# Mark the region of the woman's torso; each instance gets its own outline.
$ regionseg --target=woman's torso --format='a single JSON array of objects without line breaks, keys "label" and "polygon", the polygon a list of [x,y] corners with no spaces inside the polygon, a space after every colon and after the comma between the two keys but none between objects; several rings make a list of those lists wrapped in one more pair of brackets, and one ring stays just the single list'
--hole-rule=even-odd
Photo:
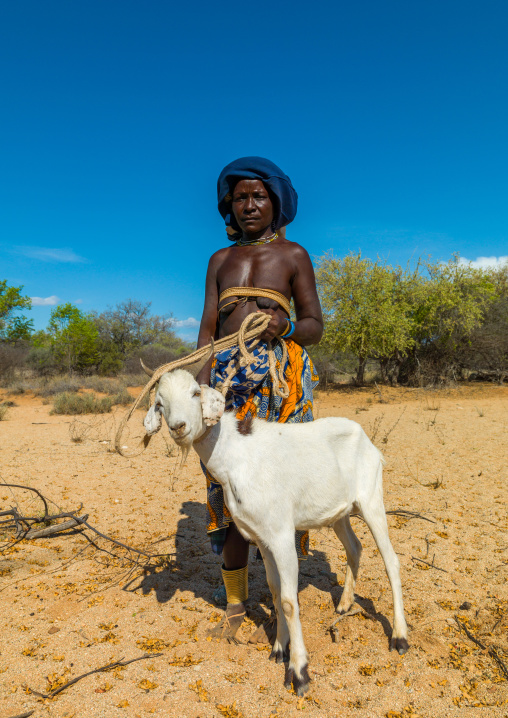
[{"label": "woman's torso", "polygon": [[[230,247],[217,271],[218,294],[232,287],[255,287],[274,290],[282,294],[289,300],[291,299],[291,282],[295,269],[293,265],[291,248],[295,244],[280,238],[266,245]],[[218,314],[219,338],[238,331],[247,314],[260,310],[270,314],[280,313],[283,318],[288,316],[275,300],[264,297],[250,297],[245,301],[230,304]],[[219,303],[219,308],[235,300],[238,296],[230,296]]]}]

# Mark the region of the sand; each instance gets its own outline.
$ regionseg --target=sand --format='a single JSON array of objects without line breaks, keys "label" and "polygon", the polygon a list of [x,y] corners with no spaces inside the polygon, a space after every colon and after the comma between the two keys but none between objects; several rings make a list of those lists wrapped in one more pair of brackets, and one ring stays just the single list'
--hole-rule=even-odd
[{"label": "sand", "polygon": [[[16,402],[0,425],[0,481],[34,486],[63,511],[79,508],[99,530],[137,548],[171,556],[143,571],[132,571],[112,544],[100,542],[113,556],[89,546],[80,533],[22,542],[0,555],[0,718],[35,710],[33,716],[177,716],[181,718],[299,716],[416,716],[508,716],[508,684],[489,646],[508,664],[507,501],[508,388],[489,385],[469,385],[450,390],[349,389],[316,395],[316,416],[344,416],[358,421],[385,455],[384,489],[386,510],[404,509],[420,513],[430,521],[389,516],[390,535],[399,559],[411,650],[403,657],[389,651],[392,611],[391,593],[380,556],[364,523],[353,518],[353,526],[364,547],[356,600],[374,620],[359,614],[340,621],[335,643],[330,633],[344,578],[345,552],[330,528],[311,533],[311,556],[301,567],[299,588],[303,630],[310,661],[311,689],[303,699],[283,688],[284,666],[269,662],[269,646],[231,645],[208,640],[205,633],[222,616],[212,597],[219,583],[220,559],[210,552],[205,530],[205,486],[196,454],[191,454],[182,472],[170,478],[178,458],[166,432],[156,436],[144,454],[129,460],[111,452],[108,441],[124,410],[100,418],[55,416],[39,397],[0,395]],[[262,564],[251,552],[250,617],[242,633],[246,639],[270,612],[270,600]],[[62,682],[119,659],[131,659],[157,649],[163,655],[84,678],[51,700],[35,697],[26,686],[44,694]],[[28,513],[40,510],[40,504],[25,492],[0,486],[0,511],[16,503]],[[455,617],[484,645],[484,651],[459,629]]]}]

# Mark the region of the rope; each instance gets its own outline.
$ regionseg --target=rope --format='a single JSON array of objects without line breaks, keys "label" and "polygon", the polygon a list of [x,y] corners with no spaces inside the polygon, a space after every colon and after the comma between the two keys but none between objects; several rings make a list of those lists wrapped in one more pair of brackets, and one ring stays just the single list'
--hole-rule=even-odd
[{"label": "rope", "polygon": [[285,310],[288,315],[290,314],[290,301],[282,294],[275,290],[250,287],[232,287],[225,290],[220,294],[219,303],[225,299],[234,296],[239,298],[224,305],[219,310],[219,314],[226,306],[240,301],[249,297],[265,297],[277,301],[281,307]]},{"label": "rope", "polygon": [[[197,363],[210,353],[213,344],[208,344],[185,357],[163,365],[154,371],[152,376],[120,423],[115,438],[115,450],[124,457],[131,458],[140,454],[144,451],[152,438],[146,433],[134,453],[126,454],[122,445],[122,437],[127,423],[146,395],[150,392],[152,403],[154,399],[154,387],[164,373],[184,368]],[[253,350],[260,342],[259,337],[266,329],[272,316],[259,311],[248,315],[237,332],[227,336],[213,343],[215,354],[238,345],[241,357],[239,366],[246,366],[254,360]],[[282,359],[278,366],[271,341],[267,343],[270,376],[272,380],[274,393],[284,399],[289,396],[289,388],[284,376],[284,369],[288,354],[285,342],[281,338],[275,337],[282,347]],[[225,396],[235,373],[236,368],[232,367],[225,380],[220,392]],[[246,345],[253,340],[250,353]]]}]

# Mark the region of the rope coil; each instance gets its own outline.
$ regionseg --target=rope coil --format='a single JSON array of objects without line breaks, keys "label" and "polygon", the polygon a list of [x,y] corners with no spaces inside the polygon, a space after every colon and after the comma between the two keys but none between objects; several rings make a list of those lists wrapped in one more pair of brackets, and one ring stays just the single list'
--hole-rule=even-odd
[{"label": "rope coil", "polygon": [[225,290],[219,295],[219,305],[225,298],[238,297],[238,299],[223,305],[218,311],[220,312],[227,306],[233,304],[242,302],[245,303],[250,298],[264,297],[274,300],[290,315],[290,301],[284,295],[277,291],[268,289],[249,287],[232,287]]},{"label": "rope coil", "polygon": [[[125,453],[122,443],[122,437],[127,423],[146,395],[150,393],[150,398],[153,404],[155,391],[154,387],[164,373],[188,367],[197,364],[210,353],[213,345],[215,354],[238,345],[241,357],[240,362],[241,366],[246,366],[254,360],[252,352],[260,341],[259,336],[264,332],[271,320],[271,315],[259,311],[248,315],[237,332],[227,336],[211,344],[202,347],[185,357],[163,365],[154,371],[152,376],[121,421],[115,436],[115,450],[124,457],[131,458],[140,454],[147,448],[151,438],[148,434],[144,436],[134,453]],[[272,380],[274,393],[284,399],[289,396],[289,388],[284,376],[284,370],[288,354],[285,342],[281,338],[276,337],[282,348],[282,359],[278,366],[271,341],[267,343],[270,376]],[[220,392],[225,396],[228,390],[235,372],[233,366],[225,379]],[[245,344],[254,340],[249,350]]]}]

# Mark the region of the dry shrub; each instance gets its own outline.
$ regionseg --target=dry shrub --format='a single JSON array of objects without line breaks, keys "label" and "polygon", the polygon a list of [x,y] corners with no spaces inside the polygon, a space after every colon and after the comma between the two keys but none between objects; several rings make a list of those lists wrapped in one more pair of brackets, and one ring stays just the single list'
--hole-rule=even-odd
[{"label": "dry shrub", "polygon": [[[125,389],[125,383],[116,379],[106,378],[108,377],[92,376],[82,377],[80,383],[81,387],[93,390],[102,393],[112,395],[118,395]],[[122,402],[113,402],[117,404]]]},{"label": "dry shrub", "polygon": [[2,342],[0,345],[0,385],[5,387],[14,381],[19,367],[23,366],[27,351],[26,345],[22,342],[14,345]]},{"label": "dry shrub", "polygon": [[125,406],[131,404],[133,401],[133,399],[127,390],[125,388],[120,391],[112,396],[111,398],[113,405],[120,405]]},{"label": "dry shrub", "polygon": [[44,382],[40,387],[32,387],[33,394],[45,397],[52,396],[58,394],[73,392],[76,392],[80,389],[81,383],[75,379],[68,377],[62,377],[48,382]]},{"label": "dry shrub", "polygon": [[26,393],[31,392],[35,394],[39,391],[40,385],[38,381],[36,380],[15,379],[10,383],[6,386],[9,394],[17,395],[21,395]]},{"label": "dry shrub", "polygon": [[51,413],[56,414],[72,415],[81,414],[102,414],[110,412],[113,405],[112,399],[108,397],[99,398],[92,394],[82,394],[64,392],[55,396]]},{"label": "dry shrub", "polygon": [[7,404],[3,403],[1,404],[0,405],[0,421],[6,420],[6,416],[9,408]]},{"label": "dry shrub", "polygon": [[75,443],[80,443],[86,440],[97,441],[109,445],[111,435],[115,433],[115,426],[114,417],[95,416],[94,418],[85,420],[76,418],[69,424],[69,432],[71,440]]},{"label": "dry shrub", "polygon": [[143,387],[147,383],[148,379],[147,375],[143,373],[136,374],[128,375],[127,374],[125,382],[127,387]]},{"label": "dry shrub", "polygon": [[92,427],[88,424],[82,421],[74,420],[69,427],[69,432],[71,440],[75,443],[80,443],[84,441],[89,435],[91,431]]}]

